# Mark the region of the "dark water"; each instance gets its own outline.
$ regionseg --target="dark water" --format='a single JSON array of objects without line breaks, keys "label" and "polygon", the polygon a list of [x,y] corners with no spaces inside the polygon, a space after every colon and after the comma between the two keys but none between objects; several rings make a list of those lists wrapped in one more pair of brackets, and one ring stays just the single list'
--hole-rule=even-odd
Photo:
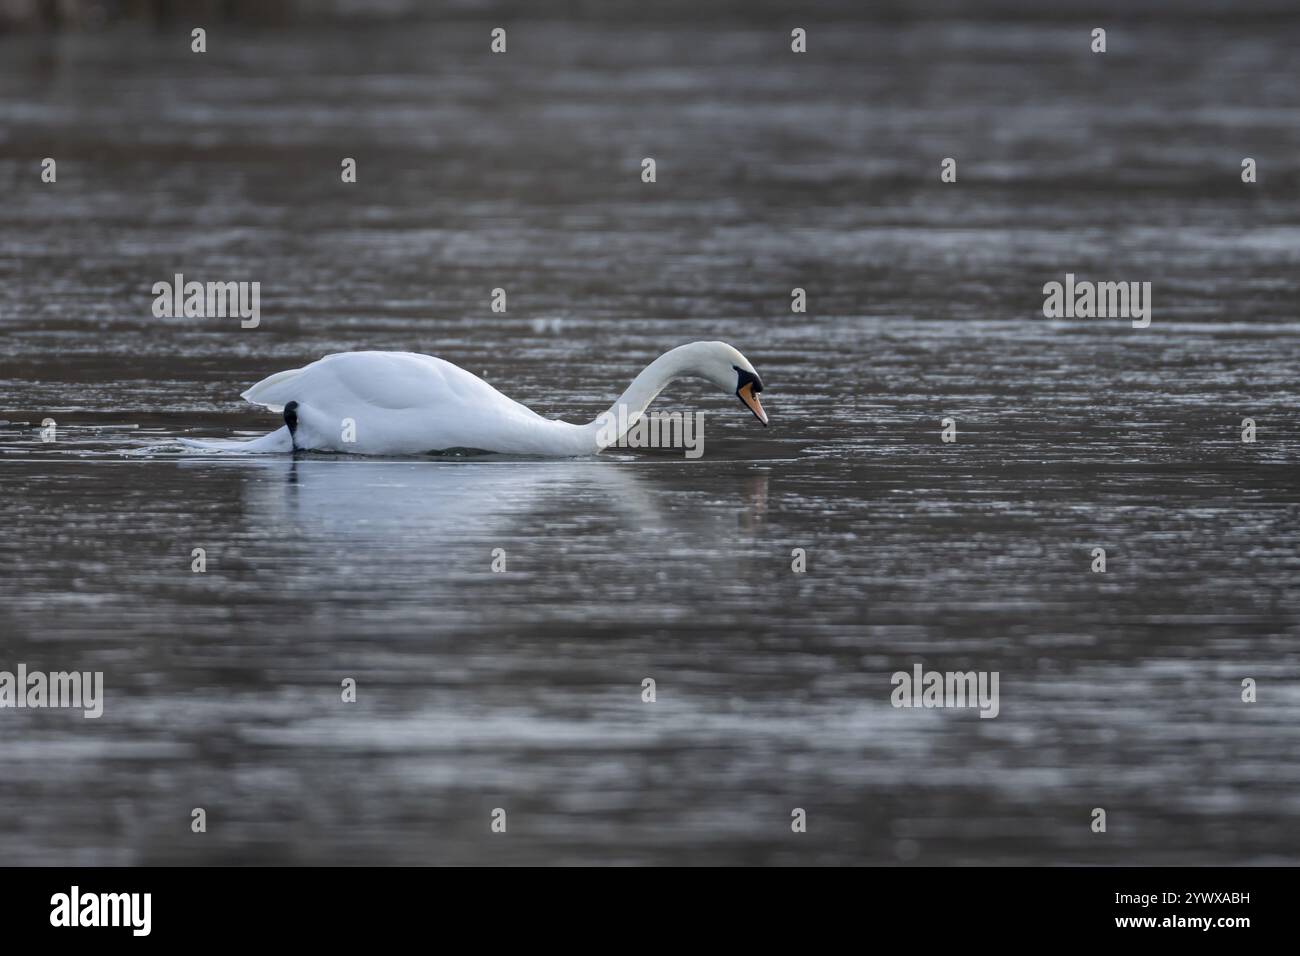
[{"label": "dark water", "polygon": [[[106,713],[0,710],[0,859],[8,863],[1300,863],[1300,612],[1297,268],[1300,245],[1300,19],[1113,23],[1107,55],[1088,53],[1089,22],[846,22],[810,24],[810,54],[789,54],[787,24],[512,22],[507,56],[486,55],[488,23],[211,32],[207,56],[188,53],[188,29],[0,39],[0,588],[0,668],[103,670]],[[460,363],[545,414],[589,420],[662,350],[701,337],[733,342],[762,372],[773,427],[763,431],[732,398],[681,383],[660,407],[706,411],[706,455],[627,451],[582,461],[259,459],[181,453],[175,437],[260,433],[277,424],[236,397],[261,376],[343,349],[416,349]],[[1041,318],[1042,284],[1065,274],[1153,283],[1153,324]],[[179,272],[191,279],[262,282],[262,324],[152,317],[150,286]],[[913,667],[1000,672],[1002,713],[892,709],[890,675]],[[339,182],[341,157],[358,158],[359,183]],[[958,184],[938,182],[944,156],[958,158]],[[1241,157],[1258,160],[1259,183],[1240,183]],[[794,286],[808,289],[809,313],[790,314]],[[43,156],[58,159],[58,183],[39,182]],[[643,156],[658,159],[658,183],[639,182]],[[1091,808],[1107,808],[1108,833],[1090,833]],[[489,311],[494,287],[508,289],[509,313]],[[807,809],[808,833],[791,833],[791,808]],[[488,830],[495,807],[508,810],[508,834]],[[807,549],[808,573],[791,573],[791,549]],[[202,806],[209,832],[190,833],[190,809]],[[36,425],[54,417],[58,441],[42,442]],[[1108,550],[1106,574],[1088,570],[1097,546]],[[1242,418],[1258,422],[1258,442],[1241,442]],[[1258,681],[1258,703],[1240,701],[1245,677]],[[345,677],[358,681],[357,703],[340,702]],[[195,547],[207,549],[207,573],[190,572]],[[959,441],[938,440],[950,415]]]}]

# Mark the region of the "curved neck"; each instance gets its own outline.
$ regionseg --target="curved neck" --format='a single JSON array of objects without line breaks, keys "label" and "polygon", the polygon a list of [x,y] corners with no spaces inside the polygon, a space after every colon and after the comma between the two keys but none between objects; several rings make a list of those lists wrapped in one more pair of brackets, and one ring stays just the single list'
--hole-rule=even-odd
[{"label": "curved neck", "polygon": [[700,374],[698,350],[700,343],[691,343],[671,350],[661,355],[640,372],[611,407],[583,428],[599,450],[618,442],[641,417],[647,408],[667,385],[679,378]]}]

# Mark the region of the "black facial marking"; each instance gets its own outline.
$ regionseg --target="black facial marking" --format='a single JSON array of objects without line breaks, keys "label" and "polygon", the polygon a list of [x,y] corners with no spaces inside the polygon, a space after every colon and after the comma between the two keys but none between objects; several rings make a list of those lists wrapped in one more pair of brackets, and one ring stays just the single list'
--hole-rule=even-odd
[{"label": "black facial marking", "polygon": [[762,383],[756,374],[739,368],[733,365],[738,374],[736,394],[746,408],[750,410],[765,427],[767,423],[760,414],[751,407],[748,401],[741,395],[741,391],[748,386],[752,386],[752,398],[757,404],[757,396],[763,389]]},{"label": "black facial marking", "polygon": [[753,390],[755,394],[762,392],[763,388],[762,382],[757,375],[733,365],[733,367],[738,373],[738,379],[736,393],[738,396],[740,391],[746,384],[753,383]]}]

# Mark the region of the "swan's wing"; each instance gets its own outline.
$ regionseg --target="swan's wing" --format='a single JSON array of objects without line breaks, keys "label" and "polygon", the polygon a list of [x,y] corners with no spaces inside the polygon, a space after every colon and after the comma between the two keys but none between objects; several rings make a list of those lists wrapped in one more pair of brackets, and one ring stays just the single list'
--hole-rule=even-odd
[{"label": "swan's wing", "polygon": [[292,422],[294,448],[343,451],[361,454],[419,454],[440,449],[471,448],[522,454],[589,454],[591,444],[582,428],[545,419],[501,393],[482,379],[450,363],[431,356],[402,352],[353,352],[330,355],[305,367],[275,374],[244,392],[245,399],[277,411],[297,402]]},{"label": "swan's wing", "polygon": [[305,367],[276,373],[257,383],[242,394],[246,400],[280,412],[289,400],[323,407],[341,405],[352,407],[360,405],[391,411],[418,409],[430,412],[453,407],[470,407],[499,413],[534,415],[529,409],[510,399],[475,375],[437,357],[406,352],[349,352],[329,355]]}]

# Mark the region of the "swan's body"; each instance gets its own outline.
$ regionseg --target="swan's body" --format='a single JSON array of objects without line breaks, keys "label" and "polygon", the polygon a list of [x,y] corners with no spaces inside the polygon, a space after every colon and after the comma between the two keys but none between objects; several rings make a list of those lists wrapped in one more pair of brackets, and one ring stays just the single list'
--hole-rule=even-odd
[{"label": "swan's body", "polygon": [[244,399],[285,415],[286,426],[253,441],[184,441],[192,447],[249,453],[268,453],[313,450],[369,455],[411,455],[451,449],[467,449],[510,454],[568,457],[595,454],[617,441],[667,384],[680,377],[700,376],[732,389],[765,425],[767,419],[756,396],[763,386],[748,361],[735,348],[720,342],[696,342],[671,350],[649,365],[605,414],[585,426],[544,418],[464,369],[434,356],[405,352],[354,352],[329,355],[302,368],[275,373],[242,393]]}]

